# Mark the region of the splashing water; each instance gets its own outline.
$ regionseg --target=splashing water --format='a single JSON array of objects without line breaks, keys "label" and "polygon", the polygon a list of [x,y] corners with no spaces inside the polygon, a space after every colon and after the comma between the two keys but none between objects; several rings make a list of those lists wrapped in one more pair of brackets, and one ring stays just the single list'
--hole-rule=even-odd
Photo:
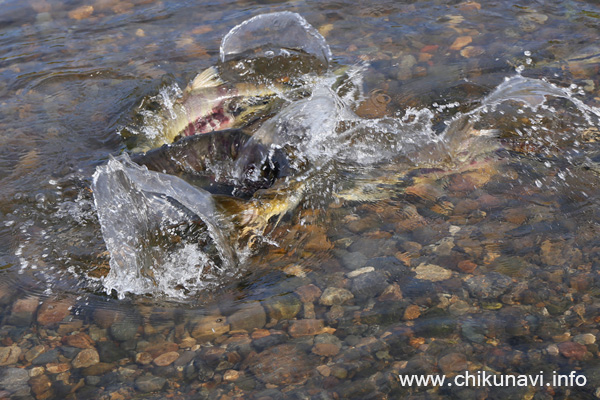
[{"label": "splashing water", "polygon": [[107,165],[98,168],[93,178],[94,200],[107,247],[111,255],[110,272],[103,282],[109,294],[114,289],[121,297],[128,293],[136,294],[161,293],[178,298],[188,291],[206,287],[216,273],[225,275],[236,262],[235,254],[225,238],[223,224],[215,210],[214,202],[208,193],[175,177],[147,170],[130,161],[126,154],[116,159],[111,159]]}]

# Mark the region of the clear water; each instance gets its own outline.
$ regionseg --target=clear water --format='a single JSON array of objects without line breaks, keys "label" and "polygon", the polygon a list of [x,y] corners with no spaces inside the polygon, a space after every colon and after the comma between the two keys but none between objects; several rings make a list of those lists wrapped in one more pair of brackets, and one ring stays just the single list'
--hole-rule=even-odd
[{"label": "clear water", "polygon": [[[16,361],[0,367],[2,396],[18,398],[100,397],[270,398],[595,398],[600,382],[597,372],[598,296],[598,76],[600,48],[596,47],[600,12],[595,2],[478,3],[432,2],[226,2],[96,2],[87,7],[72,3],[4,1],[0,17],[0,278],[1,346],[18,346],[24,354]],[[198,72],[219,63],[222,39],[231,28],[251,17],[278,11],[296,11],[322,34],[331,53],[323,52],[329,70],[301,83],[310,86],[311,95],[282,93],[277,113],[259,126],[252,141],[278,149],[290,144],[296,172],[241,204],[228,205],[226,222],[213,229],[193,231],[207,243],[222,235],[236,245],[199,248],[197,243],[175,243],[175,251],[158,247],[161,271],[142,271],[143,289],[117,275],[91,189],[95,170],[120,167],[108,159],[128,151],[119,131],[135,125],[143,132],[138,106],[146,99],[159,96],[164,107],[181,94],[164,88],[185,88]],[[397,374],[457,372],[466,370],[505,374],[576,373],[587,377],[586,385],[506,388],[404,387]],[[92,367],[78,367],[67,337],[79,331],[91,336],[101,361]],[[254,200],[282,199],[289,212],[274,216],[250,242],[242,234],[263,213]],[[347,289],[354,297],[336,306],[319,297],[305,300],[307,287]],[[209,271],[195,269],[201,253],[232,260],[227,273],[211,277]],[[68,303],[69,309],[56,321],[48,320],[44,306],[34,307],[32,316],[19,314],[25,300],[47,304]],[[180,358],[169,366],[158,366],[151,345],[173,346]],[[39,344],[59,351],[57,358],[38,364],[25,354]],[[320,335],[296,335],[305,320],[322,327]],[[142,214],[134,207],[120,215],[124,228]],[[151,213],[169,206],[156,197],[144,200]],[[9,378],[23,367],[31,376],[21,386]],[[157,390],[145,392],[144,379],[148,374],[159,378]],[[347,85],[337,86],[336,70],[349,67]],[[195,214],[211,215],[213,206],[203,197]],[[55,373],[54,362],[69,365],[67,372]],[[136,328],[130,336],[122,333],[124,324]],[[35,384],[43,378],[50,383],[46,391]],[[140,353],[150,354],[150,363],[141,362]],[[177,207],[170,220],[182,218]],[[135,232],[120,239],[138,240]],[[220,254],[227,246],[235,255]],[[144,171],[142,180],[156,177]]]}]

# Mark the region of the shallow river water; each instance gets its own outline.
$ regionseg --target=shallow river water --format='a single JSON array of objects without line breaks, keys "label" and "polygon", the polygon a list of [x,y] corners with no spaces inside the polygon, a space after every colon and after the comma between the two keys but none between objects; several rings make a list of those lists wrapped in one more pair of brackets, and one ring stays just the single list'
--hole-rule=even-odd
[{"label": "shallow river water", "polygon": [[[600,399],[600,211],[600,7],[595,1],[356,1],[115,1],[0,0],[0,398],[29,399],[446,399]],[[166,109],[198,73],[220,63],[221,40],[233,27],[254,16],[281,11],[297,12],[326,39],[332,55],[327,71],[320,71],[298,97],[280,95],[285,104],[254,122],[255,137],[293,153],[285,153],[302,167],[262,189],[235,197],[225,224],[209,232],[218,249],[181,247],[170,253],[168,261],[133,275],[116,259],[122,242],[122,260],[142,259],[126,245],[136,232],[107,247],[109,232],[128,231],[131,222],[156,216],[110,196],[103,204],[93,178],[113,157],[139,149],[154,111],[142,110],[150,98]],[[406,382],[412,376],[445,376],[444,384]],[[101,210],[114,210],[112,202],[120,210],[108,229]],[[279,213],[264,207],[272,198],[283,199]],[[247,215],[266,216],[260,229],[248,222]]]}]

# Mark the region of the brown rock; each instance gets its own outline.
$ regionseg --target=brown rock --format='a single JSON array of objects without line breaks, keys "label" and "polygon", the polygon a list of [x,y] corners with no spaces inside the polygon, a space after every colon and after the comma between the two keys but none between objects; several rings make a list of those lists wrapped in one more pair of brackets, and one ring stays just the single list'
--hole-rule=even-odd
[{"label": "brown rock", "polygon": [[44,326],[48,326],[56,324],[62,321],[64,318],[70,314],[70,310],[74,302],[70,299],[63,299],[59,300],[53,299],[47,299],[41,306],[38,311],[37,317],[37,321],[40,325]]},{"label": "brown rock", "polygon": [[0,347],[0,366],[5,366],[17,363],[22,351],[18,346],[14,345],[7,347]]},{"label": "brown rock", "polygon": [[341,348],[337,345],[332,343],[318,343],[313,346],[312,352],[320,356],[328,357],[332,357],[338,354]]},{"label": "brown rock", "polygon": [[378,297],[378,301],[397,301],[402,299],[403,295],[401,290],[397,283],[393,283],[386,287],[380,296]]},{"label": "brown rock", "polygon": [[267,384],[282,385],[303,384],[308,378],[313,368],[309,359],[306,354],[292,345],[288,344],[282,344],[266,350],[259,354],[254,356],[250,362],[249,368],[256,377]]},{"label": "brown rock", "polygon": [[32,348],[25,353],[25,359],[29,362],[30,362],[43,353],[47,350],[45,346],[43,345],[37,345]]},{"label": "brown rock", "polygon": [[241,309],[228,317],[228,321],[230,324],[232,330],[245,330],[249,332],[253,331],[255,329],[260,329],[264,327],[266,323],[266,313],[260,302],[253,302],[247,304]]},{"label": "brown rock", "polygon": [[153,358],[150,353],[146,352],[141,352],[136,354],[135,359],[136,363],[138,363],[142,365],[147,365],[151,363],[153,359]]},{"label": "brown rock", "polygon": [[318,287],[312,284],[301,286],[296,289],[295,292],[303,303],[313,302],[322,295],[322,291]]},{"label": "brown rock", "polygon": [[444,356],[438,360],[438,365],[444,374],[449,374],[453,372],[466,371],[468,366],[465,354],[455,353],[451,353]]},{"label": "brown rock", "polygon": [[153,360],[154,364],[161,367],[167,366],[169,365],[179,358],[179,353],[175,351],[171,351],[173,352],[168,352],[160,355]]},{"label": "brown rock", "polygon": [[84,368],[92,366],[100,362],[98,352],[94,349],[85,349],[80,351],[75,358],[72,363],[73,367],[78,368]]},{"label": "brown rock", "polygon": [[170,352],[176,352],[179,348],[178,344],[171,342],[161,342],[159,343],[152,344],[143,349],[143,350],[151,355],[153,359],[157,357],[162,354]]},{"label": "brown rock", "polygon": [[94,10],[93,6],[89,5],[85,5],[77,8],[73,10],[68,13],[69,18],[73,19],[78,20],[86,19],[90,17],[94,11]]},{"label": "brown rock", "polygon": [[321,365],[316,368],[316,369],[323,377],[327,377],[331,375],[331,368],[326,365]]},{"label": "brown rock", "polygon": [[323,320],[315,319],[303,319],[301,320],[291,321],[291,324],[288,330],[289,335],[293,337],[310,336],[321,334],[326,332]]},{"label": "brown rock", "polygon": [[109,363],[102,363],[102,362],[83,369],[82,368],[81,372],[83,376],[99,376],[104,375],[108,372],[112,371],[115,367],[115,364]]},{"label": "brown rock", "polygon": [[460,51],[461,56],[465,57],[466,58],[470,58],[478,56],[484,53],[485,51],[483,47],[477,46],[467,46]]},{"label": "brown rock", "polygon": [[450,46],[450,50],[459,50],[461,49],[473,41],[473,38],[470,36],[458,36],[452,45]]},{"label": "brown rock", "polygon": [[54,393],[51,389],[52,384],[50,380],[47,375],[43,374],[30,379],[29,382],[31,389],[35,396],[39,400],[44,400],[52,397]]},{"label": "brown rock", "polygon": [[71,366],[67,363],[50,363],[46,365],[46,369],[49,373],[53,374],[57,374],[62,373],[69,370]]},{"label": "brown rock", "polygon": [[340,305],[354,298],[354,295],[349,290],[341,288],[332,287],[328,287],[322,294],[319,300],[320,304],[329,306],[334,305]]},{"label": "brown rock", "polygon": [[412,320],[417,319],[420,315],[420,310],[419,306],[413,304],[408,306],[405,311],[404,314],[403,318],[406,320]]},{"label": "brown rock", "polygon": [[78,331],[80,330],[83,325],[83,321],[78,319],[69,322],[61,323],[57,330],[57,333],[62,336],[67,335],[73,332]]},{"label": "brown rock", "polygon": [[238,380],[240,376],[240,375],[239,371],[233,370],[228,370],[224,373],[223,378],[223,380],[228,382],[232,382]]},{"label": "brown rock", "polygon": [[34,314],[37,309],[39,305],[39,297],[33,296],[34,297],[29,297],[22,299],[17,300],[13,305],[12,312],[17,313],[29,313]]},{"label": "brown rock", "polygon": [[559,352],[565,357],[571,359],[582,360],[587,351],[586,346],[575,342],[569,341],[558,344]]},{"label": "brown rock", "polygon": [[458,268],[462,271],[469,274],[474,272],[477,267],[477,264],[469,260],[463,260],[458,263]]},{"label": "brown rock", "polygon": [[86,333],[81,332],[71,335],[65,336],[62,340],[66,345],[82,349],[90,348],[94,348],[94,341]]},{"label": "brown rock", "polygon": [[230,330],[230,326],[227,322],[227,318],[223,316],[211,315],[213,316],[208,316],[202,317],[194,327],[190,335],[201,342],[211,341]]}]

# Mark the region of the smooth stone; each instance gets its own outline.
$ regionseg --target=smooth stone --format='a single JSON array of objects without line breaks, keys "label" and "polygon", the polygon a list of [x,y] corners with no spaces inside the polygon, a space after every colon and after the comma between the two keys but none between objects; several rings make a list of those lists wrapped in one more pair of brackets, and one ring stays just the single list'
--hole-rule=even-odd
[{"label": "smooth stone", "polygon": [[5,368],[2,372],[0,379],[0,387],[11,392],[15,392],[27,386],[28,382],[31,379],[27,370],[22,368]]},{"label": "smooth stone", "polygon": [[50,299],[44,302],[40,307],[38,311],[37,317],[37,321],[40,325],[45,326],[51,326],[57,324],[63,320],[67,316],[68,316],[73,305],[72,299],[64,299],[60,300]]},{"label": "smooth stone", "polygon": [[356,297],[369,298],[373,298],[381,294],[386,288],[388,284],[386,275],[380,271],[374,271],[372,272],[365,273],[358,276],[352,280],[352,292]]},{"label": "smooth stone", "polygon": [[100,362],[99,353],[94,349],[82,349],[72,362],[73,367],[78,368],[84,368],[92,366]]},{"label": "smooth stone", "polygon": [[94,341],[86,334],[81,332],[63,337],[62,342],[67,345],[73,347],[80,348],[78,349],[93,348],[94,346]]},{"label": "smooth stone", "polygon": [[301,286],[296,289],[295,292],[303,303],[311,303],[320,297],[322,293],[321,289],[313,284],[309,284],[307,285]]},{"label": "smooth stone", "polygon": [[143,375],[136,379],[135,384],[137,389],[142,392],[146,393],[160,391],[165,385],[167,381],[165,378],[155,376],[151,375]]},{"label": "smooth stone", "polygon": [[47,399],[53,396],[52,389],[52,384],[50,380],[47,375],[41,375],[31,378],[29,383],[31,387],[31,389],[35,395],[36,399],[40,400]]},{"label": "smooth stone", "polygon": [[349,290],[341,288],[329,287],[323,292],[319,300],[319,304],[330,306],[335,304],[340,305],[355,297]]},{"label": "smooth stone", "polygon": [[569,341],[563,342],[558,344],[558,348],[560,352],[560,354],[567,358],[571,359],[582,360],[587,351],[587,347],[582,344],[574,342]]},{"label": "smooth stone", "polygon": [[287,320],[295,318],[302,308],[302,303],[296,295],[292,294],[286,294],[288,295],[278,296],[270,299],[265,304],[270,318],[276,320]]},{"label": "smooth stone", "polygon": [[122,342],[133,339],[138,331],[138,325],[130,321],[122,321],[120,322],[116,322],[111,325],[110,330],[111,336],[115,339]]},{"label": "smooth stone", "polygon": [[265,326],[267,319],[266,313],[260,302],[253,302],[243,306],[241,309],[228,317],[228,321],[230,324],[232,330],[245,330],[249,332],[255,329],[260,329]]},{"label": "smooth stone", "polygon": [[101,362],[110,363],[115,362],[124,358],[128,356],[127,352],[120,347],[119,347],[112,341],[103,341],[97,343],[97,349]]},{"label": "smooth stone", "polygon": [[416,276],[417,279],[424,280],[432,282],[437,282],[449,279],[452,275],[452,271],[446,269],[436,265],[432,264],[421,263],[420,265],[415,268]]},{"label": "smooth stone", "polygon": [[465,283],[470,293],[473,298],[490,300],[495,299],[505,293],[512,284],[512,280],[507,276],[494,272],[492,272],[485,275],[474,276],[466,280]]},{"label": "smooth stone", "polygon": [[351,252],[340,250],[336,251],[336,253],[341,259],[342,264],[348,269],[355,270],[363,267],[367,262],[367,257],[363,254],[359,252]]},{"label": "smooth stone", "polygon": [[291,344],[283,344],[278,346],[268,349],[258,354],[249,361],[249,368],[256,377],[267,384],[284,385],[301,384],[307,380],[313,368],[307,355]]},{"label": "smooth stone", "polygon": [[446,376],[447,375],[453,372],[466,371],[468,366],[467,360],[465,355],[460,353],[451,353],[444,356],[438,360],[438,366]]},{"label": "smooth stone", "polygon": [[35,365],[44,365],[50,363],[57,362],[58,360],[59,353],[57,349],[53,349],[45,352],[39,355],[39,356],[32,360],[32,364]]},{"label": "smooth stone", "polygon": [[366,273],[375,271],[374,267],[364,267],[357,269],[350,272],[345,275],[349,278],[354,278]]},{"label": "smooth stone", "polygon": [[312,336],[320,334],[325,332],[325,326],[323,320],[315,319],[303,319],[301,320],[291,321],[290,327],[288,328],[288,332],[290,336],[295,337]]},{"label": "smooth stone", "polygon": [[17,363],[22,352],[22,350],[18,346],[14,345],[12,346],[4,347],[0,347],[0,366],[6,366]]},{"label": "smooth stone", "polygon": [[169,365],[176,361],[179,357],[180,356],[178,352],[173,351],[173,352],[164,353],[157,357],[153,360],[154,364],[160,367],[164,367]]},{"label": "smooth stone", "polygon": [[230,330],[230,326],[227,322],[227,318],[219,315],[209,315],[200,317],[191,332],[191,336],[201,343],[213,340],[226,333]]},{"label": "smooth stone", "polygon": [[576,335],[573,339],[573,341],[583,345],[590,345],[595,343],[596,341],[596,336],[590,333],[584,333],[586,334],[582,334]]}]

